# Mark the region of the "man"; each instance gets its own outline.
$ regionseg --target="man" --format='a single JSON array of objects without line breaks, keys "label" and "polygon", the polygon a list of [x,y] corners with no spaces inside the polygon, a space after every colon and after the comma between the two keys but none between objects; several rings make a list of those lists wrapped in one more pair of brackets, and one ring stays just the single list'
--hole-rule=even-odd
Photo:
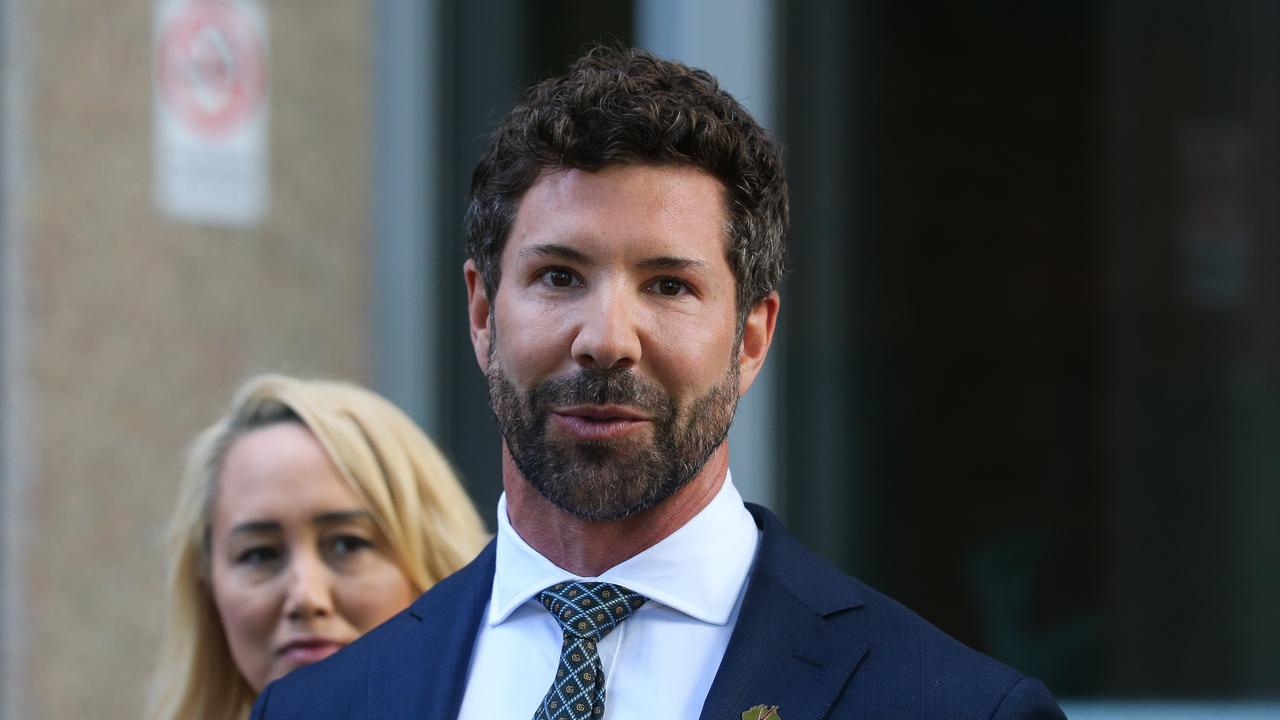
[{"label": "man", "polygon": [[778,146],[708,74],[640,52],[597,49],[573,65],[565,76],[538,84],[495,132],[473,179],[465,270],[472,342],[503,438],[503,486],[496,539],[474,562],[421,597],[410,608],[326,662],[296,672],[267,688],[255,706],[254,718],[610,718],[1062,718],[1044,686],[962,646],[899,605],[833,569],[790,538],[771,512],[744,504],[732,484],[726,435],[737,404],[765,362],[777,320],[788,223],[788,199]]}]

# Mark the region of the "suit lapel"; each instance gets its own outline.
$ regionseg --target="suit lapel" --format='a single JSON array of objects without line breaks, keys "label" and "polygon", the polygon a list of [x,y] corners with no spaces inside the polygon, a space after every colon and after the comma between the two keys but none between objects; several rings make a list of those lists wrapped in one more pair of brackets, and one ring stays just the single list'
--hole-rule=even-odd
[{"label": "suit lapel", "polygon": [[823,717],[847,683],[867,649],[859,591],[850,578],[830,567],[786,534],[777,518],[762,507],[747,505],[764,534],[735,629],[700,716],[702,720],[739,720],[742,712],[756,705],[778,706],[780,716],[786,720],[816,720]]},{"label": "suit lapel", "polygon": [[408,612],[415,622],[411,631],[404,633],[390,652],[373,654],[369,667],[370,717],[379,720],[413,718],[417,720],[454,720],[459,711],[478,627],[491,594],[494,571],[495,543],[491,542],[472,563],[438,584],[414,603]]}]

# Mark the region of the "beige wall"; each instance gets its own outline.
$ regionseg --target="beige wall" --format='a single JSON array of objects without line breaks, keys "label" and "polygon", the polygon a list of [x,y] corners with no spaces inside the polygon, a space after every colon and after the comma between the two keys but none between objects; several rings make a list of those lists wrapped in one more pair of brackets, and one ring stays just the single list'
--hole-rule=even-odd
[{"label": "beige wall", "polygon": [[23,304],[7,304],[6,364],[17,372],[6,392],[5,432],[22,439],[5,463],[6,517],[17,524],[18,545],[7,550],[5,650],[11,656],[2,691],[23,690],[0,705],[16,718],[134,718],[139,714],[162,617],[163,535],[184,443],[222,410],[233,387],[248,374],[269,369],[367,380],[371,242],[366,211],[368,116],[368,9],[364,2],[305,0],[269,2],[271,207],[265,222],[251,229],[199,227],[160,217],[151,197],[152,5],[148,0],[5,0],[24,27],[25,88],[16,95],[25,158],[5,180],[20,184],[6,242],[19,262]]}]

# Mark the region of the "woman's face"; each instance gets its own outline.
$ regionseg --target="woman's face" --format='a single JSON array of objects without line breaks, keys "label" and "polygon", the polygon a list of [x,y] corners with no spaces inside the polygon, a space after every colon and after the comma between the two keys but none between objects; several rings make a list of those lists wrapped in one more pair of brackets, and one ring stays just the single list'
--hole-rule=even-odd
[{"label": "woman's face", "polygon": [[267,683],[298,667],[321,660],[406,607],[415,596],[410,582],[392,560],[387,541],[310,431],[296,422],[282,422],[254,430],[234,441],[225,458],[213,505],[211,574],[214,599],[234,661],[251,687],[259,693]]}]

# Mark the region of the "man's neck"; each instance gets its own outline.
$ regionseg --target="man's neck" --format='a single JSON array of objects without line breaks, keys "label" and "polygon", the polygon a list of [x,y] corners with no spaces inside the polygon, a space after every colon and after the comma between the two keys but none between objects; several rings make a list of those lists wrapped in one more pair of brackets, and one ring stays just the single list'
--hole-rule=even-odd
[{"label": "man's neck", "polygon": [[627,518],[609,521],[589,521],[575,516],[550,503],[525,480],[503,444],[503,483],[506,494],[508,518],[513,528],[526,543],[557,566],[583,577],[594,577],[653,546],[676,531],[708,505],[722,487],[728,468],[728,445],[722,442],[696,476],[672,496],[655,507]]}]

